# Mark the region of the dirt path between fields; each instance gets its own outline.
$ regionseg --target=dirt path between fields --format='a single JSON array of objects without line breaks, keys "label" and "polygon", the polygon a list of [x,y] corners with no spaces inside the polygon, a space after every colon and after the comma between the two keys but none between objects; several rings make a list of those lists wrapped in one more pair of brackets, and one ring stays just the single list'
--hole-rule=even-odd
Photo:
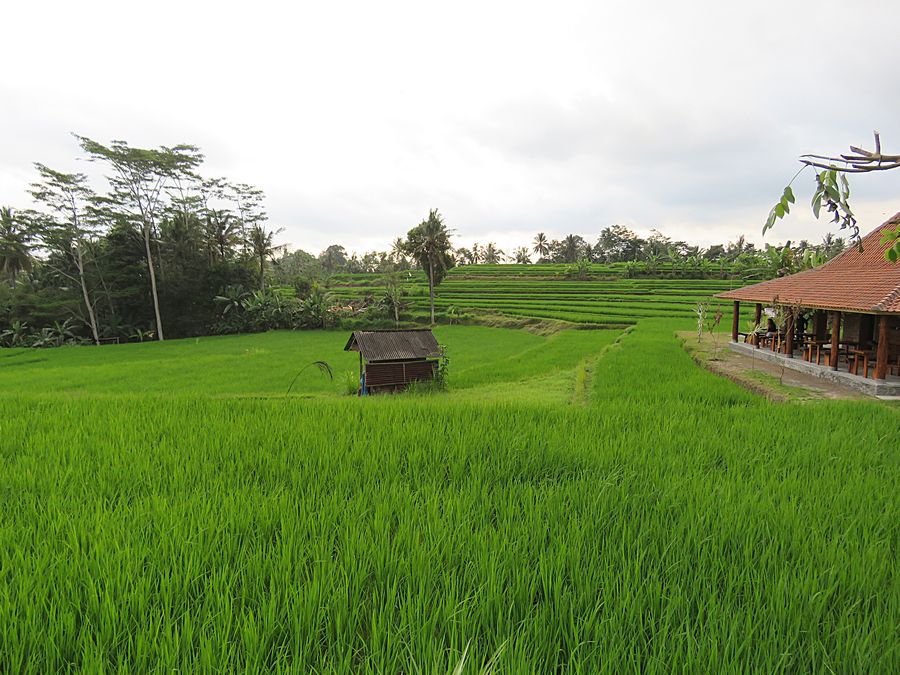
[{"label": "dirt path between fields", "polygon": [[685,349],[699,365],[761,395],[776,401],[822,399],[873,399],[858,391],[835,382],[782,367],[773,363],[734,352],[727,347],[728,335],[718,335],[718,348],[710,336],[706,333],[698,345],[696,333],[679,331],[678,336],[682,341]]}]

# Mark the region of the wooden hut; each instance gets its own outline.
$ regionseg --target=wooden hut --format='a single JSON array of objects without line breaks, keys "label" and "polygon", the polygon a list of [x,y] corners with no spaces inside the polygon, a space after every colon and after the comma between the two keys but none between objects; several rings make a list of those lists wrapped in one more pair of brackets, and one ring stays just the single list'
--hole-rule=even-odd
[{"label": "wooden hut", "polygon": [[357,351],[360,355],[360,394],[402,390],[412,382],[435,379],[441,347],[430,329],[402,330],[354,331],[345,346],[345,351]]},{"label": "wooden hut", "polygon": [[[788,358],[798,354],[808,362],[837,370],[843,364],[851,374],[883,380],[900,372],[900,264],[890,262],[883,257],[887,244],[882,242],[883,234],[900,226],[900,212],[861,240],[862,250],[852,246],[822,266],[795,274],[720,293],[714,297],[733,300],[732,342],[737,343],[742,335],[757,348],[767,346]],[[740,302],[755,302],[755,319],[759,325],[763,306],[776,302],[787,311],[784,325],[777,327],[777,334],[764,345],[765,332],[747,335],[739,330]]]}]

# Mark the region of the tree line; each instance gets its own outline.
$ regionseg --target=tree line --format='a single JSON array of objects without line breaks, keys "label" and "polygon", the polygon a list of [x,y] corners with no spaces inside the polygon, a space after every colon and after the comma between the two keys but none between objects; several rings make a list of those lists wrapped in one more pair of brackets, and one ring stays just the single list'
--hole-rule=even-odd
[{"label": "tree line", "polygon": [[[102,165],[104,181],[93,181],[84,173],[66,173],[36,162],[34,179],[29,189],[35,208],[0,207],[0,346],[57,346],[62,344],[154,339],[284,328],[319,328],[340,317],[343,309],[325,290],[329,274],[350,269],[395,272],[413,267],[425,270],[432,290],[455,261],[450,252],[450,234],[436,210],[396,242],[391,252],[348,257],[342,246],[330,246],[317,257],[302,251],[289,252],[275,241],[281,230],[268,228],[263,192],[251,185],[200,174],[204,156],[195,145],[138,149],[121,140],[105,144],[76,135],[83,159]],[[398,322],[402,294],[399,277],[387,280],[379,307]]]},{"label": "tree line", "polygon": [[50,346],[74,341],[91,342],[156,339],[279,328],[318,328],[335,321],[343,310],[326,291],[332,274],[385,274],[378,303],[386,316],[398,322],[403,292],[397,272],[422,269],[429,284],[430,314],[434,321],[434,289],[455,265],[515,263],[522,264],[567,263],[584,272],[589,263],[629,263],[641,275],[678,270],[712,276],[716,262],[722,274],[742,270],[745,276],[767,278],[823,262],[843,249],[844,241],[827,234],[821,245],[790,244],[758,250],[743,239],[705,249],[669,238],[654,229],[646,239],[617,224],[603,229],[594,244],[574,233],[555,241],[540,233],[509,256],[494,243],[453,248],[450,231],[437,210],[392,243],[391,250],[348,254],[345,248],[334,243],[316,256],[303,250],[289,251],[274,241],[281,230],[269,228],[262,191],[251,185],[200,174],[204,156],[195,145],[138,149],[121,140],[105,144],[76,135],[83,159],[100,164],[106,180],[93,183],[84,173],[66,173],[38,163],[29,191],[36,208],[19,210],[5,206],[0,212],[0,345]]},{"label": "tree line", "polygon": [[35,209],[0,208],[0,271],[7,282],[0,285],[0,325],[7,344],[29,340],[51,344],[81,337],[97,344],[105,340],[181,337],[212,332],[221,317],[221,295],[228,287],[266,292],[266,265],[279,248],[273,241],[277,231],[267,230],[262,191],[248,184],[201,176],[198,170],[205,157],[191,144],[148,149],[133,147],[121,140],[103,144],[86,137],[76,136],[85,160],[101,164],[105,178],[102,185],[93,184],[85,173],[68,173],[37,163],[30,191]]},{"label": "tree line", "polygon": [[[592,244],[580,235],[570,234],[560,240],[549,240],[545,233],[538,233],[529,246],[518,246],[509,255],[493,241],[481,246],[477,241],[470,246],[450,247],[449,252],[454,265],[543,264],[576,264],[582,260],[594,264],[635,263],[635,269],[649,276],[662,271],[665,264],[683,272],[694,271],[709,275],[719,274],[723,270],[729,275],[747,276],[740,271],[760,270],[760,276],[778,276],[821,264],[840,253],[846,246],[845,240],[827,232],[817,245],[804,240],[757,247],[742,236],[733,241],[704,248],[681,241],[674,241],[655,229],[645,239],[619,224],[603,229],[596,243]],[[346,247],[335,244],[329,246],[317,256],[302,250],[285,253],[273,262],[272,277],[288,285],[297,277],[325,278],[333,274],[381,274],[417,268],[417,264],[404,251],[404,238],[396,238],[390,250],[347,253]]]},{"label": "tree line", "polygon": [[569,234],[562,239],[549,239],[544,232],[537,233],[530,245],[516,247],[509,255],[492,242],[483,246],[478,243],[456,249],[458,264],[572,264],[584,260],[590,263],[613,263],[694,262],[702,260],[717,263],[721,262],[734,263],[744,256],[767,256],[769,250],[782,251],[790,249],[792,257],[801,258],[806,255],[817,254],[816,261],[831,259],[846,246],[844,239],[827,233],[818,245],[803,240],[794,245],[789,241],[785,244],[767,245],[761,250],[741,236],[734,242],[713,245],[707,248],[672,239],[654,228],[645,239],[622,225],[612,225],[602,230],[594,244],[577,234]]}]

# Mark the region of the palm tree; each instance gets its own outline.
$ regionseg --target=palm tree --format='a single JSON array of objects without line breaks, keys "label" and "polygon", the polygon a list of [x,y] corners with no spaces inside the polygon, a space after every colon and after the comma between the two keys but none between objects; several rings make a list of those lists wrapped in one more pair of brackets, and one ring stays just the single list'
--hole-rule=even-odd
[{"label": "palm tree", "polygon": [[546,257],[550,251],[549,241],[543,232],[539,232],[535,237],[533,242],[534,246],[532,250],[536,254],[541,258]]},{"label": "palm tree", "polygon": [[405,248],[407,253],[414,258],[425,272],[429,280],[430,314],[431,324],[435,323],[434,312],[434,290],[446,274],[447,269],[453,266],[455,262],[451,254],[450,232],[446,227],[440,214],[436,209],[432,209],[427,219],[408,232]]},{"label": "palm tree", "polygon": [[568,234],[562,242],[562,251],[564,262],[569,263],[573,263],[577,261],[579,257],[580,250],[582,247],[583,241],[581,237],[573,234]]},{"label": "palm tree", "polygon": [[274,257],[284,246],[274,244],[274,237],[284,230],[282,228],[272,231],[266,231],[262,225],[256,224],[250,228],[247,241],[254,258],[259,262],[259,273],[260,291],[265,291],[265,261]]},{"label": "palm tree", "polygon": [[531,259],[527,247],[521,246],[516,248],[514,252],[514,256],[516,264],[531,264]]},{"label": "palm tree", "polygon": [[11,207],[1,207],[0,212],[0,270],[7,275],[11,286],[15,288],[17,275],[23,271],[29,272],[32,268],[31,243],[34,236],[24,228],[20,219],[16,217]]},{"label": "palm tree", "polygon": [[404,247],[404,242],[402,238],[398,237],[393,241],[390,256],[390,257],[395,264],[399,266],[406,262],[406,253]]},{"label": "palm tree", "polygon": [[456,249],[455,249],[454,253],[456,257],[458,264],[464,265],[468,265],[473,264],[473,256],[472,252],[467,248],[461,247]]},{"label": "palm tree", "polygon": [[204,228],[204,233],[210,261],[225,260],[231,257],[235,249],[242,243],[240,223],[230,214],[223,210],[212,210],[208,212]]},{"label": "palm tree", "polygon": [[506,254],[498,248],[494,242],[489,242],[484,249],[483,260],[485,264],[500,264],[502,257]]}]

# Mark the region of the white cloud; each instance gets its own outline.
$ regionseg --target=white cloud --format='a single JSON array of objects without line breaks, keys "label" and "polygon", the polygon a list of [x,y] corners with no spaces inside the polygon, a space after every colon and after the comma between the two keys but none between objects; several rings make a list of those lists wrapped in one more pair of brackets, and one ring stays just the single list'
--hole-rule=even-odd
[{"label": "white cloud", "polygon": [[[867,143],[872,127],[880,128],[888,148],[900,149],[900,88],[893,86],[900,59],[890,28],[900,19],[900,6],[881,2],[761,2],[746,6],[718,2],[386,3],[188,3],[166,0],[150,4],[102,2],[17,3],[5,8],[0,60],[0,203],[24,205],[33,160],[66,169],[83,169],[71,131],[105,140],[122,137],[139,146],[194,142],[207,153],[206,173],[255,184],[266,190],[272,226],[285,226],[284,240],[316,252],[334,241],[356,250],[383,247],[438,206],[462,243],[495,240],[509,250],[542,230],[556,237],[574,231],[592,240],[602,227],[619,221],[645,233],[653,226],[674,237],[710,244],[742,233],[759,242],[760,223],[805,150],[840,151],[851,143]],[[864,229],[900,207],[897,177],[865,176],[856,180],[857,206]],[[779,226],[775,237],[816,239],[828,226],[813,222],[802,197],[795,217]],[[857,49],[854,30],[865,27],[866,48]]]}]

